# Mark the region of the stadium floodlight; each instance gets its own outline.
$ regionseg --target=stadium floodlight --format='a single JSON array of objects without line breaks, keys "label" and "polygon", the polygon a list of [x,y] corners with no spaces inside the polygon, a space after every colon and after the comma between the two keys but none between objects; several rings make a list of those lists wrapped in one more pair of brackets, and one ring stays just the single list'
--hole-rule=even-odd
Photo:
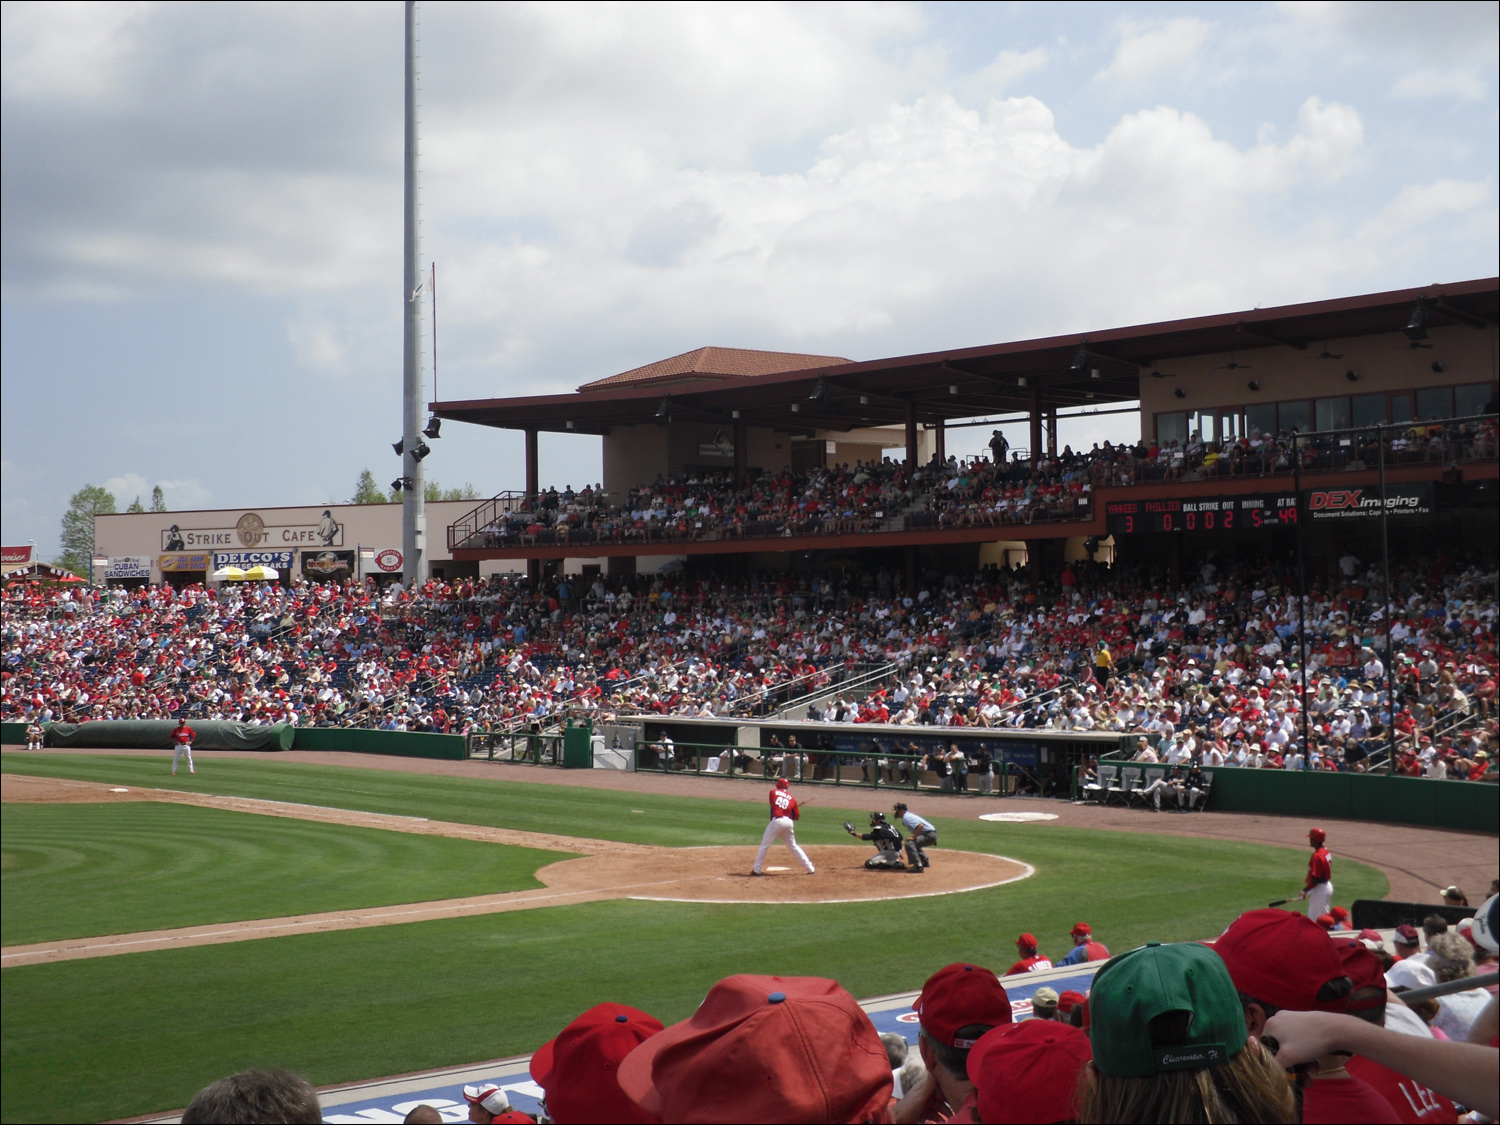
[{"label": "stadium floodlight", "polygon": [[1074,375],[1081,376],[1088,370],[1090,363],[1090,354],[1085,344],[1081,344],[1070,365],[1070,372]]},{"label": "stadium floodlight", "polygon": [[392,447],[394,451],[398,456],[403,454],[404,450],[404,438],[392,443]]},{"label": "stadium floodlight", "polygon": [[660,423],[664,423],[670,421],[670,403],[668,397],[663,397],[660,401],[655,414],[655,419]]},{"label": "stadium floodlight", "polygon": [[431,451],[430,447],[424,442],[420,441],[412,452],[413,459],[418,462],[422,461]]},{"label": "stadium floodlight", "polygon": [[431,416],[425,428],[421,431],[425,437],[436,440],[440,438],[440,433],[442,420],[436,416]]},{"label": "stadium floodlight", "polygon": [[820,379],[815,385],[808,397],[807,401],[812,404],[820,406],[824,404],[828,396],[828,387],[825,381]]},{"label": "stadium floodlight", "polygon": [[1428,314],[1424,304],[1419,301],[1414,307],[1403,330],[1408,339],[1414,343],[1419,341],[1428,339]]},{"label": "stadium floodlight", "polygon": [[390,488],[392,492],[401,492],[405,486],[406,478],[402,477],[398,477],[390,483]]}]

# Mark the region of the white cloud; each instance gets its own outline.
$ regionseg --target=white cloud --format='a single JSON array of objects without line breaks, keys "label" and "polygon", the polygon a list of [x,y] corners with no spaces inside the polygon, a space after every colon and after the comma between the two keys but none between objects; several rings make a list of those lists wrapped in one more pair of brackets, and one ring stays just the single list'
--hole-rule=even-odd
[{"label": "white cloud", "polygon": [[138,497],[149,508],[153,487],[158,485],[162,488],[166,504],[170,510],[199,508],[207,505],[212,499],[212,493],[195,478],[157,481],[148,483],[147,478],[136,472],[128,472],[109,478],[104,482],[103,487],[115,496],[118,511],[123,511]]},{"label": "white cloud", "polygon": [[1130,85],[1141,85],[1158,82],[1165,78],[1181,80],[1192,76],[1196,69],[1198,55],[1209,30],[1210,24],[1193,17],[1182,17],[1150,25],[1124,19],[1118,26],[1121,41],[1110,64],[1094,76],[1097,82]]},{"label": "white cloud", "polygon": [[1424,99],[1442,97],[1454,97],[1470,101],[1477,101],[1483,99],[1488,89],[1486,82],[1473,72],[1462,68],[1448,69],[1424,68],[1404,74],[1391,88],[1390,97],[1397,99]]},{"label": "white cloud", "polygon": [[88,99],[108,94],[117,82],[122,61],[137,47],[137,34],[151,11],[151,3],[110,1],[93,3],[8,3],[0,7],[0,54],[4,64],[0,71],[0,86],[6,97]]},{"label": "white cloud", "polygon": [[992,97],[1008,92],[1024,79],[1045,69],[1051,59],[1051,53],[1044,47],[1037,47],[1024,52],[1006,49],[1000,52],[987,67],[963,79],[963,85],[966,91],[977,96]]}]

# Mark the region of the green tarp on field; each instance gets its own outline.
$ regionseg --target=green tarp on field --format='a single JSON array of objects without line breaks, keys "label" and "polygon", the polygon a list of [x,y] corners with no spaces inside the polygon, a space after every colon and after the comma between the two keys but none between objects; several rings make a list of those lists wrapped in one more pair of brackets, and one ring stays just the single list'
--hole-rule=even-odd
[{"label": "green tarp on field", "polygon": [[[169,749],[174,745],[171,735],[177,724],[168,720],[102,720],[78,724],[53,723],[48,726],[45,745],[55,747],[112,749],[143,748]],[[195,735],[193,750],[243,750],[278,751],[291,749],[295,731],[290,725],[253,725],[234,722],[202,720],[188,723]]]}]

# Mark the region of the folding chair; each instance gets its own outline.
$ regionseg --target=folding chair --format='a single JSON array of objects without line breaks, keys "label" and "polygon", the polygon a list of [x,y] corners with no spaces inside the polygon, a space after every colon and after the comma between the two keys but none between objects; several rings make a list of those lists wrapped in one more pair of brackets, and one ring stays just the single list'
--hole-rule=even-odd
[{"label": "folding chair", "polygon": [[1096,781],[1085,783],[1081,788],[1084,801],[1095,800],[1104,803],[1107,784],[1114,774],[1116,768],[1111,766],[1100,766],[1097,771],[1097,777]]}]

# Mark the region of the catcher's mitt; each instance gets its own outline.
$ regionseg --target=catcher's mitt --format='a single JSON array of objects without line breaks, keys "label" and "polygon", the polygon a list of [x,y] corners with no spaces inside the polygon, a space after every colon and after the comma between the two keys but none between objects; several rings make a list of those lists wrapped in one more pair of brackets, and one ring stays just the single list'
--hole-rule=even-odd
[{"label": "catcher's mitt", "polygon": [[851,822],[844,822],[844,827],[848,833],[852,835],[855,834],[853,826]]}]

